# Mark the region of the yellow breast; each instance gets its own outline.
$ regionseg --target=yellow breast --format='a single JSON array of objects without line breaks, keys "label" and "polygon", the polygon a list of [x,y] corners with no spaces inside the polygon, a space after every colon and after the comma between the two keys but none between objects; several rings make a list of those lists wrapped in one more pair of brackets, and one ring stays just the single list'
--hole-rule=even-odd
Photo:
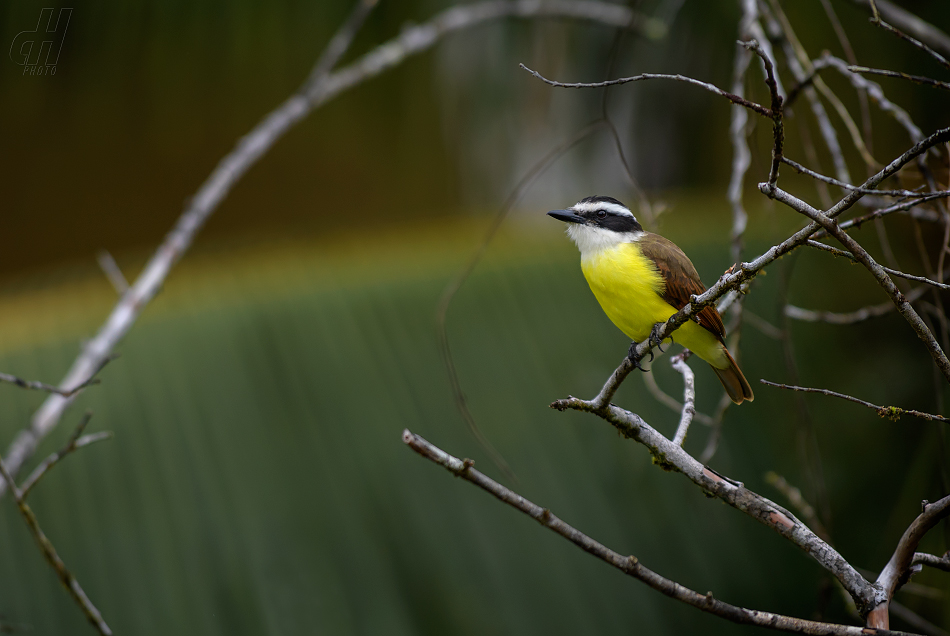
[{"label": "yellow breast", "polygon": [[[618,244],[581,257],[582,270],[590,287],[602,308],[613,323],[632,340],[640,342],[648,338],[654,325],[665,321],[676,312],[675,308],[663,300],[665,282],[653,262],[646,258],[635,242]],[[720,367],[724,364],[721,345],[716,337],[693,321],[689,321],[676,331],[672,338],[715,366]]]},{"label": "yellow breast", "polygon": [[664,321],[675,312],[674,308],[661,299],[666,287],[662,277],[653,263],[643,255],[636,243],[621,243],[582,258],[582,270],[594,295],[611,321],[632,340],[641,341],[647,337],[655,323]]}]

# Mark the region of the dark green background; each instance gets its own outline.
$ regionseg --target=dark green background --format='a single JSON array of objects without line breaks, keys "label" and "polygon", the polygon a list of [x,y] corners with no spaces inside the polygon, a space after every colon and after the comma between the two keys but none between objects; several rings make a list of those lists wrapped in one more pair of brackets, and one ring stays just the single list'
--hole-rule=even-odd
[{"label": "dark green background", "polygon": [[[527,60],[571,80],[603,77],[613,33],[601,27],[505,22],[468,33],[337,99],[289,133],[234,190],[103,373],[103,383],[84,394],[36,459],[60,446],[85,407],[95,412],[90,431],[113,430],[116,438],[72,455],[30,497],[44,529],[118,634],[753,633],[676,603],[613,570],[403,447],[400,434],[407,427],[504,482],[458,416],[435,344],[434,313],[442,289],[480,242],[486,220],[531,162],[600,112],[600,95],[535,87],[516,65]],[[75,9],[56,76],[24,79],[15,63],[0,63],[0,371],[56,382],[115,300],[91,260],[96,250],[108,247],[131,277],[215,163],[265,113],[297,86],[348,8],[344,3],[132,4],[90,3]],[[779,536],[651,464],[648,453],[595,418],[546,408],[557,397],[594,394],[629,344],[599,310],[579,271],[576,250],[542,212],[572,202],[546,195],[556,185],[578,199],[597,188],[631,199],[606,139],[593,139],[562,160],[580,168],[568,185],[538,182],[449,310],[448,334],[473,416],[518,474],[517,490],[588,534],[687,586],[737,604],[804,617],[849,621],[838,590],[824,586],[821,568]],[[854,404],[806,395],[832,516],[825,520],[840,551],[856,566],[879,571],[923,498],[941,497],[948,454],[942,425],[905,418],[894,424]],[[639,178],[671,206],[657,228],[689,252],[707,284],[728,266],[728,106],[685,86],[657,84],[611,95]],[[792,323],[793,356],[804,384],[827,387],[881,403],[937,411],[929,358],[905,322],[894,314],[851,327]],[[802,448],[809,445],[794,396],[758,385],[756,402],[729,410],[715,469],[780,502],[763,475],[773,469],[816,500]],[[0,619],[45,634],[92,633],[38,552],[8,497],[0,506]],[[686,2],[665,42],[622,41],[616,73],[680,72],[729,85],[737,9],[732,3]],[[748,309],[779,326],[783,284],[791,302],[804,307],[844,311],[887,300],[863,270],[823,254],[804,253],[778,261],[754,286]],[[938,75],[933,63],[872,28],[851,4],[835,2],[863,63]],[[435,12],[441,3],[382,1],[348,59]],[[782,345],[745,324],[740,351],[748,379],[790,380]],[[752,217],[746,255],[755,255],[799,226],[799,218],[749,192]],[[884,86],[926,129],[946,124],[946,97],[893,82]],[[27,421],[44,396],[0,384],[0,449]],[[656,403],[632,375],[616,400],[670,435],[679,416]],[[787,2],[808,50],[838,49],[816,2]],[[530,122],[543,142],[514,156],[505,145],[484,156],[477,142],[500,121],[515,145]],[[0,9],[0,34],[6,41],[34,25],[39,5],[19,2]],[[950,625],[947,600],[904,592],[898,599],[938,624]],[[905,148],[904,135],[883,118],[875,118],[878,159]],[[911,225],[888,221],[899,259],[917,272]],[[718,382],[695,360],[701,411],[712,412],[719,397]],[[769,130],[759,127],[750,184],[766,174]],[[679,379],[663,356],[655,366],[660,384],[679,397]],[[946,8],[921,2],[907,4],[947,28]],[[696,424],[686,446],[697,455],[705,445],[707,428]],[[946,578],[929,571],[915,580],[945,594]],[[786,174],[783,183],[813,200],[811,184]],[[936,531],[923,547],[937,554],[947,549],[945,532]],[[854,234],[877,255],[873,226]],[[803,158],[791,123],[789,154]]]}]

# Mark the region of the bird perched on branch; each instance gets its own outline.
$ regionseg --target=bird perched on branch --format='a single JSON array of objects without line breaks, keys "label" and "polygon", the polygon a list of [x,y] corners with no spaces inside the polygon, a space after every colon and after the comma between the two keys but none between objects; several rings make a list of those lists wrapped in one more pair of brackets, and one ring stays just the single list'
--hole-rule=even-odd
[{"label": "bird perched on branch", "polygon": [[[568,224],[567,233],[580,249],[582,270],[594,295],[611,321],[632,340],[631,355],[637,343],[649,338],[655,342],[657,325],[666,321],[689,302],[691,295],[700,294],[706,290],[694,266],[680,248],[664,237],[644,231],[631,211],[615,198],[592,195],[567,209],[550,211],[549,215]],[[720,315],[714,307],[708,306],[674,332],[676,341],[710,364],[732,401],[738,404],[753,400],[752,389],[724,343],[725,329]]]}]

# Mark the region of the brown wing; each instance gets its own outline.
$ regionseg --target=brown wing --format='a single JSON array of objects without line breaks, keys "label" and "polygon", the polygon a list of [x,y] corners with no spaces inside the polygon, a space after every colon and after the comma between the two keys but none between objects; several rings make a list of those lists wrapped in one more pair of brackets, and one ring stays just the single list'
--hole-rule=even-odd
[{"label": "brown wing", "polygon": [[[672,242],[656,234],[646,233],[637,243],[644,255],[655,263],[666,284],[666,290],[663,296],[665,301],[678,310],[688,304],[691,295],[698,295],[706,290],[695,268],[687,256]],[[714,334],[720,340],[724,339],[725,331],[721,316],[713,306],[707,306],[696,317],[699,324]]]}]

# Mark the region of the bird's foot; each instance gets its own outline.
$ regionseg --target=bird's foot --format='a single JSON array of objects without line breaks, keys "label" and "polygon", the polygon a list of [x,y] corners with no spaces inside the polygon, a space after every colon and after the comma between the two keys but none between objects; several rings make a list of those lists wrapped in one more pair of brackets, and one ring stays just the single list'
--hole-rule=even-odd
[{"label": "bird's foot", "polygon": [[[628,350],[627,358],[630,360],[634,367],[644,372],[648,371],[640,364],[640,360],[638,360],[637,355],[636,349],[639,343],[633,340]],[[654,355],[652,351],[650,351],[650,361],[652,362],[654,358]]]},{"label": "bird's foot", "polygon": [[[663,340],[660,338],[659,333],[664,323],[655,323],[652,329],[649,338],[649,342],[651,346],[655,346],[662,354],[665,350],[661,347]],[[673,342],[672,335],[668,339]]]}]

